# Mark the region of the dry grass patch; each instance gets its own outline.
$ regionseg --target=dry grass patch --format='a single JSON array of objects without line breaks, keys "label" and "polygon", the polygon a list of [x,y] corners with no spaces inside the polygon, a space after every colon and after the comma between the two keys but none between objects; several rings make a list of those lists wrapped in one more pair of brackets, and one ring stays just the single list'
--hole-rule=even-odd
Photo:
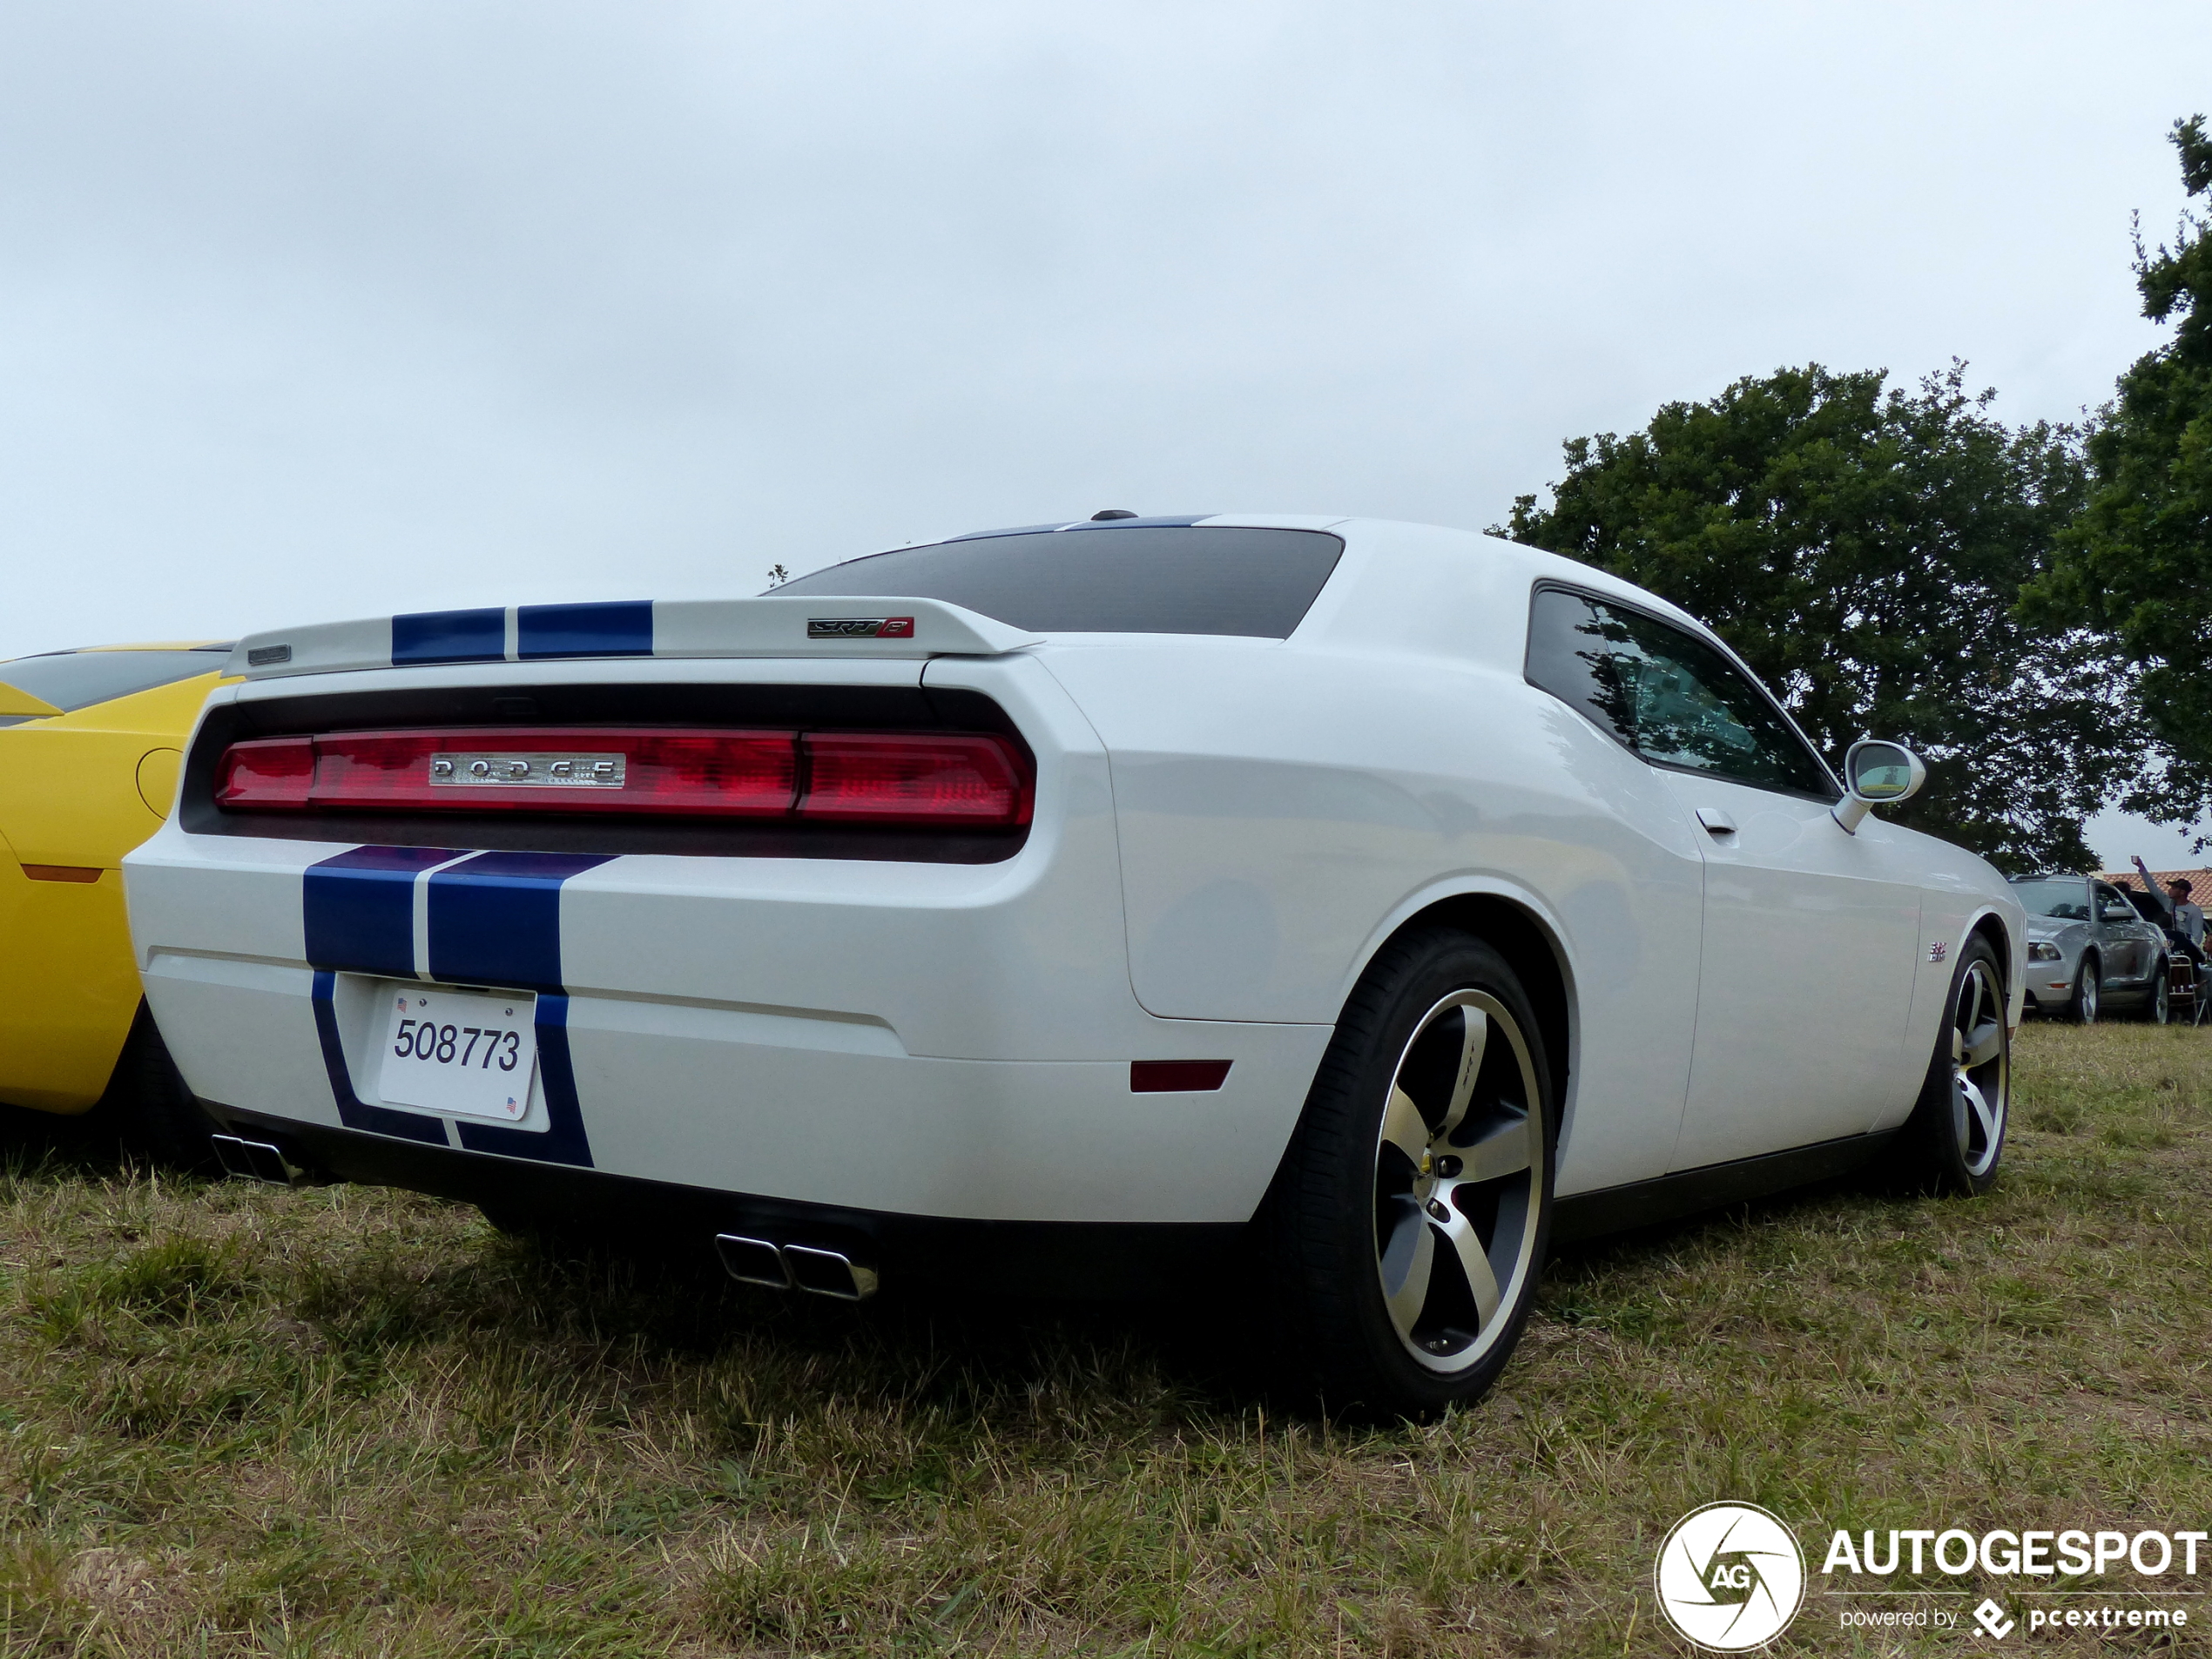
[{"label": "dry grass patch", "polygon": [[[1689,1507],[1723,1495],[1764,1502],[1804,1528],[2061,1523],[2186,1527],[2212,1511],[2208,1268],[2212,1266],[2212,1034],[2120,1027],[2025,1032],[2014,1147],[2000,1190],[1979,1204],[1897,1199],[1839,1186],[1611,1243],[1554,1263],[1537,1321],[1496,1398],[1435,1426],[1374,1433],[1333,1428],[1271,1406],[1230,1359],[1205,1309],[845,1307],[752,1294],[709,1273],[548,1259],[491,1231],[472,1211],[406,1195],[344,1188],[299,1192],[156,1179],[67,1148],[22,1150],[0,1184],[0,1655],[564,1656],[758,1653],[1619,1654],[1670,1650],[1654,1626],[1648,1578],[1657,1538]],[[1787,1640],[1804,1651],[1890,1651],[1808,1612]]]}]

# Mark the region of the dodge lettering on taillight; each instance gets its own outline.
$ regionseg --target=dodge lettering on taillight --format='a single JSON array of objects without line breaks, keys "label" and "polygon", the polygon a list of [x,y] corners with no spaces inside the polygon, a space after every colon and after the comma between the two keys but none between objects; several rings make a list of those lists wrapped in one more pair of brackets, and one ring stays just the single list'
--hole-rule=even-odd
[{"label": "dodge lettering on taillight", "polygon": [[566,753],[437,752],[430,757],[428,779],[433,786],[623,788],[625,777],[625,756],[617,753]]}]

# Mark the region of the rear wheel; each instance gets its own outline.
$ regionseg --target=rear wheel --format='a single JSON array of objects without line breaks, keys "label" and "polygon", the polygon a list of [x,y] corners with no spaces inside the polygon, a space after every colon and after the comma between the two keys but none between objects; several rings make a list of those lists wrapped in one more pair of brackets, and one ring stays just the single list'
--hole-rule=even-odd
[{"label": "rear wheel", "polygon": [[1899,1138],[1898,1170],[1916,1187],[1976,1197],[1993,1184],[2008,1123],[2010,1091],[2010,1036],[2001,974],[1994,949],[1979,935],[1966,948],[1954,976],[1946,1015],[1919,1099]]},{"label": "rear wheel", "polygon": [[1551,1212],[1556,1119],[1547,1055],[1527,997],[1508,964],[1482,941],[1439,928],[1413,934],[1386,948],[1349,1001],[1269,1198],[1267,1237],[1277,1285],[1283,1351],[1332,1411],[1365,1418],[1423,1417],[1480,1396],[1501,1372],[1526,1322],[1541,1271]]},{"label": "rear wheel", "polygon": [[142,1001],[105,1095],[95,1109],[105,1126],[125,1148],[172,1168],[198,1173],[212,1173],[219,1169],[210,1138],[220,1128],[204,1109],[179,1072],[146,1005]]},{"label": "rear wheel", "polygon": [[2170,1014],[2170,973],[2168,961],[2162,956],[2157,962],[2151,984],[2148,990],[2141,1016],[2148,1022],[2161,1026],[2168,1023]]}]

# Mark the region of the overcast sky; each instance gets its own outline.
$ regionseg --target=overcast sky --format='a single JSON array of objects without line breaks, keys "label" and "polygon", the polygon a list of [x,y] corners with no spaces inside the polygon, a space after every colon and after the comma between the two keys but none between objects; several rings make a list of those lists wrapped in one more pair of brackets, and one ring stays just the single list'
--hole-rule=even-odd
[{"label": "overcast sky", "polygon": [[0,552],[9,577],[0,656],[98,641],[228,635],[307,619],[479,603],[754,592],[773,563],[792,569],[968,529],[1131,509],[1351,512],[1483,528],[1554,478],[1562,437],[1642,424],[1658,403],[1806,360],[1915,377],[1960,355],[2011,419],[2073,417],[2161,336],[2136,314],[2128,214],[2164,233],[2182,203],[2168,125],[2212,104],[2212,8],[2192,6],[1015,4],[488,3],[156,3],[12,0],[0,10]]}]

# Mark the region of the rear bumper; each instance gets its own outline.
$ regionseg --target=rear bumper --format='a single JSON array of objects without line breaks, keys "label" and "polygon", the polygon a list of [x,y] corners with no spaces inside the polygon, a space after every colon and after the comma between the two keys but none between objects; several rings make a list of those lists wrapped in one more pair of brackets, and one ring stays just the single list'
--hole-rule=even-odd
[{"label": "rear bumper", "polygon": [[538,1078],[525,1119],[516,1128],[395,1107],[376,1094],[383,981],[354,974],[157,951],[146,968],[148,995],[185,1079],[222,1114],[294,1134],[364,1136],[406,1157],[450,1152],[482,1169],[464,1197],[573,1170],[681,1188],[710,1210],[725,1197],[884,1214],[995,1222],[1238,1224],[1251,1217],[1271,1179],[1330,1032],[1302,1026],[1239,1026],[1133,1019],[1129,1056],[1229,1059],[1230,1074],[1218,1090],[1132,1093],[1130,1060],[977,1060],[910,1055],[888,1024],[624,996],[540,994]]},{"label": "rear bumper", "polygon": [[526,1163],[247,1111],[218,1109],[236,1132],[279,1145],[291,1163],[315,1176],[400,1188],[479,1204],[500,1218],[584,1229],[611,1242],[711,1258],[716,1235],[732,1233],[840,1251],[875,1268],[887,1288],[975,1289],[1008,1294],[1112,1297],[1144,1294],[1171,1286],[1233,1251],[1244,1230],[1238,1224],[1018,1222],[916,1217],[840,1205],[796,1203],[762,1194],[718,1191],[582,1169]]}]

